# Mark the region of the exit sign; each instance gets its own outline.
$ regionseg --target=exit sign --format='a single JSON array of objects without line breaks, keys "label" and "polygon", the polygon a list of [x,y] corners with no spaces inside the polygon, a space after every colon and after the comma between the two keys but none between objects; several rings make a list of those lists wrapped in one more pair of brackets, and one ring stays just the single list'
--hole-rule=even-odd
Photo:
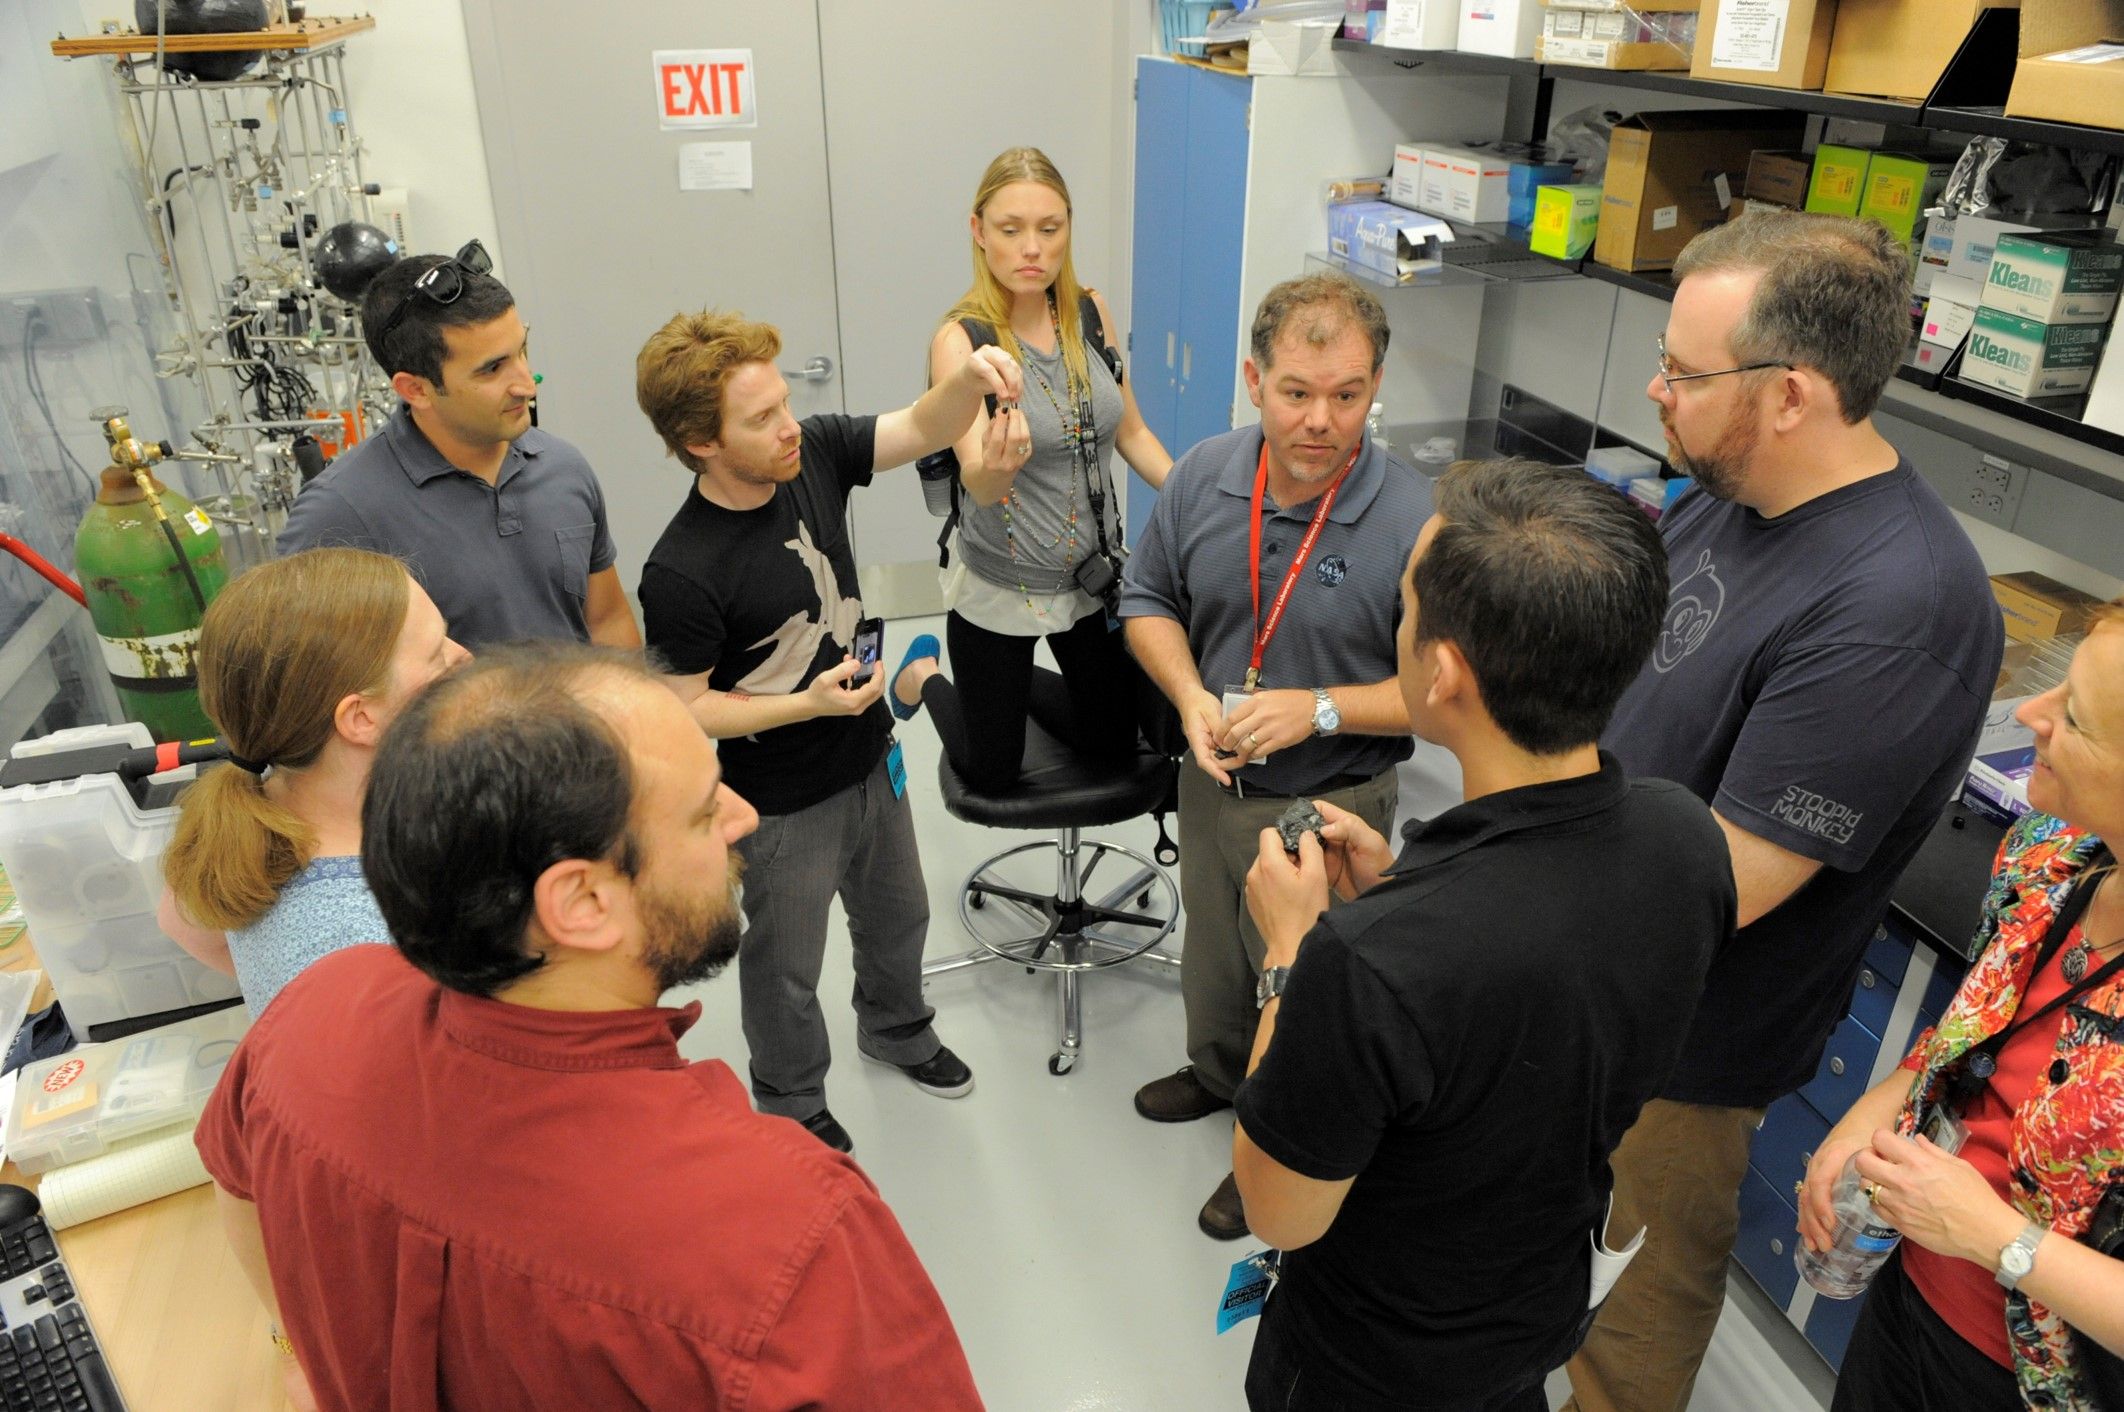
[{"label": "exit sign", "polygon": [[653,51],[653,69],[661,129],[685,130],[757,126],[752,50],[746,49],[717,49],[713,50]]}]

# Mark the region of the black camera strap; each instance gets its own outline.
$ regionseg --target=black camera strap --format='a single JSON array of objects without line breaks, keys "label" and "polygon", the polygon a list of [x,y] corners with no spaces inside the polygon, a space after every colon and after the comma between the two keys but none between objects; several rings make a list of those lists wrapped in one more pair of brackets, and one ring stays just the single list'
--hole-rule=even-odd
[{"label": "black camera strap", "polygon": [[[1962,1108],[1997,1071],[1998,1056],[2015,1035],[2058,1011],[2124,968],[2124,954],[2120,954],[2073,982],[2062,993],[2028,1014],[2017,1013],[2004,1028],[1967,1050],[1957,1061],[1952,1084],[1958,1108]],[[2035,964],[2029,973],[2029,989],[2055,958],[2088,909],[2113,858],[2106,846],[2092,859],[2056,913],[2039,948]]]}]

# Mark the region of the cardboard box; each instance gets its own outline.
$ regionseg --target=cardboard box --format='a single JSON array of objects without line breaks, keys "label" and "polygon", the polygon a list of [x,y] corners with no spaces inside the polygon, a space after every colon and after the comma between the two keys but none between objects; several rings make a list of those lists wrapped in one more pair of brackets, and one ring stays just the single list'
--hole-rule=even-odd
[{"label": "cardboard box", "polygon": [[1804,115],[1749,109],[1645,111],[1619,121],[1612,134],[1594,257],[1601,263],[1622,270],[1667,269],[1691,237],[1722,220],[1754,150],[1788,147],[1797,141],[1805,122]]},{"label": "cardboard box", "polygon": [[1426,149],[1419,144],[1403,143],[1396,145],[1392,169],[1385,194],[1386,200],[1409,209],[1421,209],[1422,168]]},{"label": "cardboard box", "polygon": [[1616,10],[1584,10],[1567,7],[1550,7],[1544,12],[1543,38],[1617,41],[1639,43],[1671,41],[1683,48],[1692,46],[1698,17],[1694,11],[1662,12],[1641,12],[1634,9]]},{"label": "cardboard box", "polygon": [[1805,208],[1809,212],[1855,217],[1864,198],[1866,175],[1872,153],[1867,150],[1824,142],[1819,144],[1814,155]]},{"label": "cardboard box", "polygon": [[1877,221],[1908,245],[1922,224],[1924,210],[1938,198],[1954,166],[1951,159],[1935,160],[1922,156],[1888,152],[1874,152],[1869,160],[1858,217]]},{"label": "cardboard box", "polygon": [[1749,199],[1798,210],[1805,205],[1812,165],[1805,153],[1758,151],[1750,155],[1743,191]]},{"label": "cardboard box", "polygon": [[1962,799],[1971,810],[1995,823],[2010,826],[2032,811],[2025,790],[2034,766],[2034,747],[2027,745],[1979,754],[1972,762],[1966,775]]},{"label": "cardboard box", "polygon": [[1812,90],[1822,88],[1836,13],[1836,0],[1716,0],[1702,9],[1698,38],[1690,71],[1692,77],[1789,89]]},{"label": "cardboard box", "polygon": [[1990,582],[1995,599],[1999,603],[2009,640],[2029,642],[2086,630],[2092,611],[2102,600],[2041,573],[2030,570],[1992,576]]},{"label": "cardboard box", "polygon": [[1418,210],[1468,223],[1505,223],[1509,214],[1510,161],[1499,154],[1465,147],[1425,146]]},{"label": "cardboard box", "polygon": [[2019,0],[1839,0],[1823,87],[1830,91],[1917,101],[1928,97],[1984,8],[2017,4]]},{"label": "cardboard box", "polygon": [[1624,71],[1678,71],[1688,69],[1692,51],[1667,41],[1639,42],[1609,40],[1553,39],[1545,35],[1538,38],[1536,57],[1543,62],[1569,66]]},{"label": "cardboard box", "polygon": [[1440,265],[1442,246],[1454,239],[1452,231],[1441,221],[1386,202],[1356,202],[1328,207],[1328,244],[1331,254],[1394,280]]},{"label": "cardboard box", "polygon": [[1540,187],[1536,194],[1534,216],[1529,238],[1529,248],[1538,254],[1564,259],[1579,259],[1593,246],[1601,213],[1603,188],[1597,184],[1566,184]]},{"label": "cardboard box", "polygon": [[1567,162],[1512,161],[1510,165],[1508,180],[1508,224],[1515,227],[1530,226],[1534,218],[1538,190],[1542,187],[1570,183],[1576,174],[1574,166]]},{"label": "cardboard box", "polygon": [[2124,0],[2023,0],[2018,62],[2005,110],[2007,115],[2124,128]]},{"label": "cardboard box", "polygon": [[1921,341],[1950,349],[1959,345],[1971,329],[1977,305],[1943,297],[1936,288],[1927,302],[1920,326]]},{"label": "cardboard box", "polygon": [[2119,287],[2124,285],[2124,249],[2104,230],[2010,233],[1997,238],[1982,300],[1983,306],[2044,324],[2107,324],[2117,308]]},{"label": "cardboard box", "polygon": [[1538,0],[1460,0],[1457,48],[1462,51],[1514,58],[1532,58],[1541,31],[1542,7]]},{"label": "cardboard box", "polygon": [[1379,46],[1424,50],[1453,50],[1458,46],[1461,0],[1388,0],[1384,18],[1373,41]]},{"label": "cardboard box", "polygon": [[1988,306],[1977,308],[1962,363],[1961,381],[2024,398],[2056,396],[2083,391],[2091,383],[2107,331],[2106,326],[2083,324],[2045,324],[2017,317]]}]

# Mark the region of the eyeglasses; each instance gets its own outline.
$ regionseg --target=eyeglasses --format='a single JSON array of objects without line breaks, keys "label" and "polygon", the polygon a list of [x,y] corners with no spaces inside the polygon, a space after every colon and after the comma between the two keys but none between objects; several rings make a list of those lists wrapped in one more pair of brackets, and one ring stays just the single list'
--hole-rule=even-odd
[{"label": "eyeglasses", "polygon": [[416,296],[423,296],[438,305],[449,305],[463,294],[466,275],[486,275],[494,268],[491,257],[476,237],[460,248],[453,257],[433,266],[421,274],[387,319],[376,341],[377,347],[388,349],[390,336],[408,312]]},{"label": "eyeglasses", "polygon": [[1721,370],[1692,373],[1678,373],[1673,371],[1673,363],[1665,351],[1663,334],[1656,337],[1658,361],[1658,374],[1669,395],[1673,394],[1675,384],[1688,381],[1773,368],[1791,369],[1794,365],[1783,361],[1763,361]]}]

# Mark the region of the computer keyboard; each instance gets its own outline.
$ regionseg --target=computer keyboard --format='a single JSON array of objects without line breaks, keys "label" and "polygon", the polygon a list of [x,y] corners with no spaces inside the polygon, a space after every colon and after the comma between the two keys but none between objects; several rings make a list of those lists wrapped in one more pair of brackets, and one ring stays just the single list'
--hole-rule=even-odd
[{"label": "computer keyboard", "polygon": [[[0,1338],[0,1407],[7,1412],[124,1412],[125,1407],[51,1233],[35,1207],[35,1197],[24,1189],[0,1185],[0,1207],[15,1214],[0,1230],[0,1315],[6,1327]],[[26,1196],[29,1215],[21,1216]]]}]

